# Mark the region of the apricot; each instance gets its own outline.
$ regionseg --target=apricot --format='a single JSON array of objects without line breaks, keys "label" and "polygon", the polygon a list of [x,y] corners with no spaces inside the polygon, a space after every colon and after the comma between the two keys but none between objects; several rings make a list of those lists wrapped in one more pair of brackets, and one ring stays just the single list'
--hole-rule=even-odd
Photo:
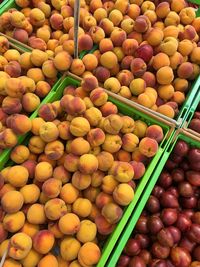
[{"label": "apricot", "polygon": [[61,30],[63,26],[63,19],[62,15],[58,13],[53,13],[55,14],[52,14],[49,20],[50,23],[52,28],[55,30]]},{"label": "apricot", "polygon": [[42,67],[42,71],[44,75],[48,78],[55,78],[57,76],[58,72],[54,64],[54,61],[52,60],[47,60],[43,63]]},{"label": "apricot", "polygon": [[63,234],[72,235],[78,232],[80,228],[80,221],[77,215],[72,213],[68,213],[61,217],[58,224],[59,224],[59,228]]},{"label": "apricot", "polygon": [[181,30],[177,27],[173,25],[169,25],[171,26],[168,26],[163,29],[164,37],[164,38],[169,37],[171,37],[178,38],[180,31]]},{"label": "apricot", "polygon": [[12,151],[10,156],[12,160],[13,161],[18,164],[20,164],[26,161],[28,158],[30,154],[29,150],[26,146],[22,145],[19,145],[15,147]]},{"label": "apricot", "polygon": [[153,57],[152,64],[153,68],[157,70],[161,68],[162,67],[166,66],[170,66],[170,62],[169,58],[166,54],[162,53],[159,53]]},{"label": "apricot", "polygon": [[136,32],[143,33],[147,31],[150,27],[151,23],[148,17],[144,15],[142,15],[138,16],[135,20],[134,29]]},{"label": "apricot", "polygon": [[70,69],[73,74],[74,72],[74,74],[79,76],[83,74],[85,70],[85,67],[81,59],[73,59]]},{"label": "apricot", "polygon": [[25,88],[24,88],[22,83],[20,79],[18,78],[10,78],[5,81],[5,92],[6,92],[8,96],[13,97],[21,98],[22,96],[25,92]]},{"label": "apricot", "polygon": [[105,206],[108,202],[109,203],[113,202],[113,199],[111,195],[103,192],[100,192],[96,197],[95,202],[96,206],[98,209],[102,209],[104,205]]},{"label": "apricot", "polygon": [[64,153],[64,146],[62,142],[57,140],[58,141],[53,141],[47,144],[46,143],[45,150],[44,150],[46,157],[47,155],[47,159],[52,160],[57,160],[61,158]]},{"label": "apricot", "polygon": [[31,224],[26,221],[25,222],[23,226],[20,231],[26,234],[32,238],[33,238],[33,237],[39,230],[39,225],[35,224]]},{"label": "apricot", "polygon": [[45,21],[45,16],[43,12],[38,8],[33,8],[35,9],[32,9],[29,16],[30,20],[30,22],[33,26],[37,26],[38,27],[43,26],[43,25]]},{"label": "apricot", "polygon": [[22,208],[24,201],[23,196],[20,192],[13,190],[11,191],[9,191],[4,194],[1,199],[1,204],[4,211],[8,213],[14,213],[18,211]]},{"label": "apricot", "polygon": [[46,162],[41,162],[37,164],[35,170],[35,177],[37,181],[42,182],[46,181],[47,180],[52,177],[53,171],[52,165],[50,163]]},{"label": "apricot", "polygon": [[98,165],[99,170],[104,171],[106,171],[112,166],[114,159],[111,153],[104,151],[101,152],[97,155]]},{"label": "apricot", "polygon": [[84,190],[83,195],[83,196],[93,203],[95,202],[96,198],[100,191],[100,190],[99,188],[90,186],[89,188],[88,186],[88,188]]},{"label": "apricot", "polygon": [[131,71],[134,76],[140,77],[145,73],[147,69],[147,65],[146,64],[142,58],[137,57],[135,58],[131,61],[131,66],[130,64]]},{"label": "apricot", "polygon": [[20,190],[20,192],[23,196],[25,205],[26,204],[31,204],[35,203],[38,199],[40,194],[40,191],[37,185],[33,184],[28,184],[30,185],[24,185]]},{"label": "apricot", "polygon": [[144,92],[146,87],[146,83],[143,79],[139,78],[136,78],[135,80],[134,78],[130,84],[130,90],[132,94],[137,96]]},{"label": "apricot", "polygon": [[[130,162],[131,165],[134,171],[134,178],[132,179],[137,180],[139,179],[144,175],[145,171],[145,167],[144,163],[139,161],[134,160]],[[138,159],[136,158],[135,157],[136,153],[133,158]],[[142,156],[141,154],[140,156]]]},{"label": "apricot", "polygon": [[95,217],[95,223],[97,226],[98,232],[103,235],[108,235],[113,232],[113,231],[115,227],[115,225],[110,223],[106,220],[104,216],[100,215],[99,215]]},{"label": "apricot", "polygon": [[105,150],[107,152],[114,153],[118,151],[120,150],[118,149],[120,149],[122,145],[122,141],[119,135],[116,135],[106,134],[105,141],[103,145],[102,146],[103,150]]},{"label": "apricot", "polygon": [[168,2],[163,2],[159,3],[156,7],[156,13],[158,17],[162,19],[166,17],[169,13],[170,11],[170,7]]},{"label": "apricot", "polygon": [[46,80],[45,79],[44,75],[41,69],[39,68],[30,68],[27,72],[27,77],[31,79],[36,83],[42,81]]},{"label": "apricot", "polygon": [[57,126],[52,122],[43,122],[39,130],[39,134],[43,141],[44,140],[46,142],[50,142],[54,141],[58,138],[59,134],[59,131]]},{"label": "apricot", "polygon": [[31,54],[30,58],[33,65],[38,67],[42,66],[43,63],[47,60],[48,60],[48,56],[47,53],[44,52],[38,49],[34,49]]},{"label": "apricot", "polygon": [[173,84],[175,91],[179,91],[183,92],[187,91],[188,87],[188,81],[186,79],[176,78],[175,80],[174,78]]},{"label": "apricot", "polygon": [[170,106],[166,104],[162,104],[164,105],[159,106],[157,110],[157,112],[158,112],[168,117],[173,118],[174,118],[175,114],[174,109]]},{"label": "apricot", "polygon": [[26,116],[22,114],[12,114],[7,120],[7,126],[13,130],[16,134],[24,134],[30,131],[32,127],[32,124],[30,119]]},{"label": "apricot", "polygon": [[64,201],[63,200],[58,198],[53,198],[55,199],[51,199],[46,202],[44,207],[45,213],[48,219],[53,220],[57,220],[61,218],[61,217],[67,213],[67,208]]},{"label": "apricot", "polygon": [[171,99],[174,93],[174,87],[170,84],[168,85],[163,85],[158,87],[158,95],[163,99],[166,101]]},{"label": "apricot", "polygon": [[37,265],[40,260],[42,256],[37,252],[35,250],[31,249],[25,258],[22,259],[21,262],[22,263],[24,267],[33,267],[37,266]]},{"label": "apricot", "polygon": [[5,258],[4,267],[22,267],[22,263],[21,265],[18,261],[16,261],[10,258],[7,258],[6,260]]},{"label": "apricot", "polygon": [[158,149],[158,144],[156,140],[148,137],[145,137],[140,141],[139,146],[139,151],[144,155],[148,157],[153,157],[156,153]]},{"label": "apricot", "polygon": [[18,260],[20,260],[26,257],[31,249],[32,245],[32,241],[30,237],[27,235],[23,233],[17,233],[11,237],[10,241],[10,245],[9,249],[8,254],[11,258]]},{"label": "apricot", "polygon": [[98,169],[98,161],[96,157],[94,155],[90,154],[85,154],[81,156],[79,160],[78,167],[81,172],[85,174],[91,174]]},{"label": "apricot", "polygon": [[[90,75],[85,76],[81,83],[81,86],[83,90],[87,92],[91,92],[93,90],[98,87],[98,81],[96,77],[91,74],[92,75],[88,74]],[[91,55],[93,54],[89,54],[87,55]]]},{"label": "apricot", "polygon": [[162,52],[168,55],[169,56],[171,56],[177,51],[178,47],[178,43],[177,39],[176,39],[173,37],[165,37],[163,41],[160,46],[160,48],[161,52]]},{"label": "apricot", "polygon": [[[81,265],[85,266],[89,265],[88,266],[97,264],[101,256],[101,252],[98,246],[92,242],[87,242],[83,244],[78,253],[78,259],[81,264]],[[87,256],[86,258],[86,251],[88,251]]]},{"label": "apricot", "polygon": [[17,137],[13,130],[8,128],[6,129],[1,132],[0,133],[0,148],[2,149],[14,147],[17,143]]},{"label": "apricot", "polygon": [[109,78],[104,82],[104,88],[114,93],[118,93],[120,91],[121,85],[117,78],[113,77]]},{"label": "apricot", "polygon": [[75,214],[84,218],[89,216],[91,212],[92,206],[91,202],[88,199],[84,198],[77,198],[73,204],[72,207],[73,213],[75,213]]},{"label": "apricot", "polygon": [[64,166],[67,171],[74,172],[78,170],[79,157],[74,155],[70,153],[66,155],[64,162]]},{"label": "apricot", "polygon": [[117,46],[118,47],[122,46],[123,42],[125,41],[127,36],[125,31],[123,29],[119,28],[117,30],[117,28],[113,30],[110,36],[110,38],[112,42],[115,47]]},{"label": "apricot", "polygon": [[130,164],[127,162],[114,161],[113,165],[112,166],[109,170],[108,173],[109,175],[113,175],[117,181],[122,182],[130,182],[134,175],[134,172]]},{"label": "apricot", "polygon": [[103,53],[100,58],[100,62],[102,66],[108,68],[108,69],[112,69],[113,67],[117,65],[117,57],[112,51],[108,51],[104,53]]},{"label": "apricot", "polygon": [[164,66],[166,67],[162,67],[157,71],[156,76],[158,83],[164,85],[169,84],[173,81],[174,77],[173,70],[168,66]]},{"label": "apricot", "polygon": [[172,101],[176,102],[178,105],[182,105],[185,100],[185,94],[183,92],[177,91],[175,92],[174,93],[172,99]]},{"label": "apricot", "polygon": [[101,212],[102,214],[109,223],[114,224],[116,223],[121,219],[123,211],[122,210],[117,204],[110,202],[112,203],[106,203],[108,204],[104,205]]},{"label": "apricot", "polygon": [[136,147],[139,143],[139,139],[135,134],[131,133],[126,133],[122,138],[122,147],[125,151],[129,152],[133,152]]},{"label": "apricot", "polygon": [[193,63],[198,64],[199,64],[200,60],[199,54],[200,48],[199,47],[195,47],[192,51],[190,55],[190,58]]},{"label": "apricot", "polygon": [[30,138],[28,145],[28,147],[31,153],[38,154],[42,153],[44,151],[45,143],[39,136],[34,136]]},{"label": "apricot", "polygon": [[14,49],[11,49],[7,50],[5,53],[4,51],[4,56],[7,60],[8,61],[18,61],[20,57],[20,54],[18,50]]},{"label": "apricot", "polygon": [[40,0],[37,6],[45,15],[45,18],[49,18],[49,17],[51,13],[51,6],[50,5],[45,3],[46,2],[40,2]]},{"label": "apricot", "polygon": [[88,153],[90,149],[90,145],[89,142],[88,142],[84,139],[81,137],[77,137],[79,138],[76,138],[72,141],[70,146],[72,151],[74,152],[72,153],[78,156]]},{"label": "apricot", "polygon": [[25,76],[21,76],[20,79],[22,83],[22,84],[25,88],[25,92],[27,93],[31,93],[35,92],[36,88],[35,82],[34,80],[30,78]]},{"label": "apricot", "polygon": [[164,137],[162,128],[158,125],[152,125],[148,127],[146,131],[146,137],[148,137],[154,139],[159,143],[162,141],[163,137]]},{"label": "apricot", "polygon": [[38,253],[42,254],[46,254],[51,250],[53,246],[55,241],[54,236],[49,230],[40,230],[40,231],[36,233],[36,234],[33,238],[33,247]]},{"label": "apricot", "polygon": [[57,259],[54,255],[50,254],[47,254],[49,255],[45,255],[42,259],[40,259],[37,266],[40,267],[44,267],[48,265],[49,264],[53,267],[58,267],[58,263]]},{"label": "apricot", "polygon": [[72,120],[70,126],[70,132],[75,136],[80,137],[85,135],[89,132],[90,128],[90,124],[89,124],[88,120],[84,119],[86,118],[81,117],[77,117],[73,119]]},{"label": "apricot", "polygon": [[128,162],[131,161],[131,154],[128,152],[122,149],[121,149],[116,153],[115,158],[116,156],[116,160]]},{"label": "apricot", "polygon": [[156,103],[156,99],[154,95],[155,94],[145,92],[145,93],[140,94],[137,99],[137,102],[141,105],[146,106],[144,107],[150,108]]},{"label": "apricot", "polygon": [[113,175],[107,175],[103,177],[102,184],[102,188],[103,192],[107,193],[108,194],[112,194],[115,189],[119,183],[117,182],[119,181],[116,181]]},{"label": "apricot", "polygon": [[1,48],[0,51],[1,54],[6,53],[4,52],[8,51],[9,47],[9,42],[7,38],[3,36],[1,36],[0,39]]},{"label": "apricot", "polygon": [[113,192],[113,197],[116,203],[120,205],[125,206],[129,205],[132,200],[133,200],[134,196],[134,192],[131,186],[125,183],[122,183],[118,185]]},{"label": "apricot", "polygon": [[164,21],[165,26],[169,26],[171,25],[178,26],[180,22],[180,18],[178,14],[176,12],[172,11],[170,11],[167,15]]},{"label": "apricot", "polygon": [[63,186],[60,193],[60,198],[67,204],[71,204],[77,199],[79,195],[79,191],[78,190],[73,184],[69,183],[68,183],[64,185]]},{"label": "apricot", "polygon": [[105,82],[107,78],[108,79],[110,76],[110,71],[106,68],[102,66],[98,66],[93,72],[95,76],[96,76],[100,83],[101,82]]},{"label": "apricot", "polygon": [[79,190],[83,190],[87,188],[88,188],[91,183],[91,176],[88,174],[84,174],[78,171],[76,171],[72,176],[72,185]]},{"label": "apricot", "polygon": [[170,67],[174,70],[175,68],[176,70],[178,66],[183,63],[183,57],[179,52],[175,52],[173,56],[170,56]]},{"label": "apricot", "polygon": [[36,94],[32,93],[27,93],[23,95],[22,100],[22,104],[23,108],[25,111],[30,113],[34,111],[39,107],[40,103],[40,99]]},{"label": "apricot", "polygon": [[195,17],[196,17],[194,8],[190,7],[186,7],[182,9],[181,8],[179,15],[181,23],[185,25],[189,25],[190,24],[194,21]]},{"label": "apricot", "polygon": [[178,53],[179,51],[182,55],[183,56],[188,56],[193,50],[193,45],[191,40],[185,39],[181,41],[180,41],[178,45]]},{"label": "apricot", "polygon": [[62,186],[62,182],[60,180],[53,178],[51,178],[47,180],[43,183],[42,188],[42,192],[49,198],[53,198],[57,197],[60,193],[61,188]]},{"label": "apricot", "polygon": [[55,238],[63,238],[64,235],[60,230],[58,226],[58,222],[49,222],[48,225],[48,230],[50,230],[53,234]]},{"label": "apricot", "polygon": [[156,46],[160,45],[164,37],[164,34],[162,30],[158,28],[153,28],[148,31],[146,39],[149,45],[150,44],[152,46]]},{"label": "apricot", "polygon": [[21,74],[21,68],[20,64],[16,61],[11,61],[6,65],[4,66],[4,70],[9,76],[10,74],[10,77],[16,78],[20,76]]},{"label": "apricot", "polygon": [[48,42],[50,39],[51,35],[50,31],[47,27],[43,26],[43,27],[38,28],[36,32],[36,37],[41,39],[47,43],[48,43]]},{"label": "apricot", "polygon": [[187,79],[190,78],[193,73],[193,67],[192,63],[188,62],[185,62],[181,64],[178,68],[177,73],[179,78]]},{"label": "apricot", "polygon": [[[36,203],[32,205],[31,205],[28,210],[27,215],[27,219],[29,223],[34,224],[42,224],[46,222],[46,218],[44,209],[44,205],[43,205]],[[38,214],[37,215],[37,216],[34,215]]]},{"label": "apricot", "polygon": [[65,71],[69,69],[72,62],[72,59],[70,55],[65,51],[62,51],[60,52],[55,56],[54,61],[55,67],[60,71]]},{"label": "apricot", "polygon": [[25,216],[23,212],[19,211],[18,212],[10,214],[6,214],[4,218],[3,219],[3,223],[4,229],[12,233],[14,233],[18,231],[23,227],[25,220]]},{"label": "apricot", "polygon": [[113,23],[110,19],[106,18],[104,18],[100,21],[99,25],[103,30],[106,35],[110,35],[110,34],[114,28],[114,24]]},{"label": "apricot", "polygon": [[95,55],[91,54],[88,54],[84,56],[82,60],[85,66],[85,69],[89,71],[91,71],[95,69],[98,65],[98,61]]},{"label": "apricot", "polygon": [[61,241],[60,248],[60,253],[62,258],[66,261],[71,261],[77,258],[79,250],[80,250],[81,246],[80,242],[75,238],[73,237],[66,237]]}]

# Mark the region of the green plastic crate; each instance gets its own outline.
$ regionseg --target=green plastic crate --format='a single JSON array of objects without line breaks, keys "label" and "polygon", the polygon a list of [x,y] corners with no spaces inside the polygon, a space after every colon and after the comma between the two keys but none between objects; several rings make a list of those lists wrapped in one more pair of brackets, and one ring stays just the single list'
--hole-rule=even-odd
[{"label": "green plastic crate", "polygon": [[164,153],[161,158],[149,181],[146,186],[145,190],[142,195],[139,202],[137,203],[136,207],[129,220],[117,244],[113,250],[113,251],[106,265],[106,267],[112,267],[116,266],[118,260],[133,230],[145,206],[146,202],[147,202],[152,191],[163,169],[167,160],[172,152],[174,147],[178,140],[183,140],[192,146],[194,146],[200,148],[200,143],[197,141],[187,136],[183,133],[179,133],[176,137],[175,133],[175,131],[171,137],[171,142],[169,142]]},{"label": "green plastic crate", "polygon": [[199,105],[200,101],[200,88],[197,89],[199,89],[199,93],[198,91],[197,95],[195,95],[190,108],[187,113],[186,120],[185,128],[187,128],[189,125],[193,117],[198,105]]},{"label": "green plastic crate", "polygon": [[4,7],[3,6],[10,0],[3,0],[0,5],[0,9]]},{"label": "green plastic crate", "polygon": [[[112,234],[108,239],[103,248],[102,257],[96,267],[100,267],[107,266],[106,262],[109,257],[111,252],[120,236],[123,229],[128,221],[130,216],[140,197],[148,181],[164,151],[166,147],[171,136],[170,127],[162,123],[161,123],[147,115],[126,105],[115,99],[109,97],[109,101],[110,101],[117,105],[119,112],[125,115],[127,115],[136,119],[140,119],[144,121],[149,125],[154,124],[160,125],[163,129],[165,135],[164,139],[160,145],[159,149],[156,155],[152,160],[147,169],[145,174],[139,183],[136,190],[135,194],[134,199],[131,203],[125,210],[122,218]],[[71,78],[67,77],[60,85],[57,90],[55,94],[62,98],[63,91],[67,85],[72,85],[79,86],[81,83]]]},{"label": "green plastic crate", "polygon": [[3,2],[1,7],[0,8],[0,15],[1,15],[9,9],[12,8],[17,8],[17,5],[16,5],[14,0],[8,0],[4,2]]}]

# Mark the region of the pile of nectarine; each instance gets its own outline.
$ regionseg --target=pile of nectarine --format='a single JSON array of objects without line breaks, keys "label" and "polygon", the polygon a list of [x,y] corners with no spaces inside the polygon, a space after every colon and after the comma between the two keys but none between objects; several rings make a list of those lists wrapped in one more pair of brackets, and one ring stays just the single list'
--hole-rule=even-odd
[{"label": "pile of nectarine", "polygon": [[[163,138],[163,129],[157,125],[147,125],[143,120],[135,120],[131,117],[119,114],[116,105],[108,101],[108,96],[102,88],[98,86],[97,78],[88,75],[83,80],[80,87],[67,86],[64,91],[61,100],[42,105],[39,110],[39,117],[32,120],[31,136],[27,145],[18,145],[11,151],[12,166],[5,167],[0,173],[0,257],[8,247],[8,256],[5,262],[5,267],[14,265],[28,267],[33,266],[91,266],[97,264],[101,255],[99,240],[105,239],[113,230],[123,215],[123,208],[131,203],[134,197],[134,191],[137,181],[143,176],[151,158],[156,154],[159,144]],[[25,123],[21,117],[20,121],[15,122],[17,128]],[[55,251],[59,249],[59,256],[55,256]]]}]

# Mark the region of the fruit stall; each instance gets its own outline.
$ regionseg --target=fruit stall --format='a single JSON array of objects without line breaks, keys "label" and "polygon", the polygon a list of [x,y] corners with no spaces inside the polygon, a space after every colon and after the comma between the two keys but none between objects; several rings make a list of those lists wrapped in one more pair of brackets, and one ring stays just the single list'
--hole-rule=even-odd
[{"label": "fruit stall", "polygon": [[0,267],[149,267],[200,267],[200,17],[199,0],[5,0],[0,3]]}]

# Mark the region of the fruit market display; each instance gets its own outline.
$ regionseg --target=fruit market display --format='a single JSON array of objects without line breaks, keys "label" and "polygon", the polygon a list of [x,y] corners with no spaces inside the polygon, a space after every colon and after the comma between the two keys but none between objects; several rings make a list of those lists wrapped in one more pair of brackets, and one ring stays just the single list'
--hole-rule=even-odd
[{"label": "fruit market display", "polygon": [[154,267],[196,267],[200,266],[200,211],[199,213],[200,203],[199,197],[200,191],[200,149],[193,146],[189,146],[185,141],[179,140],[175,146],[173,151],[162,172],[155,187],[154,188],[145,208],[136,225],[132,236],[128,241],[120,258],[117,265],[119,267],[143,267],[147,266]]},{"label": "fruit market display", "polygon": [[[149,1],[141,0],[81,0],[78,46],[79,53],[86,52],[81,58],[74,58],[74,12],[75,0],[14,0],[13,7],[0,14],[0,33],[0,159],[5,150],[10,151],[9,161],[0,172],[0,260],[8,251],[3,267],[92,267],[98,264],[104,252],[104,245],[117,226],[136,195],[136,191],[149,166],[151,161],[170,139],[170,135],[166,137],[165,126],[170,128],[168,122],[157,118],[158,124],[148,121],[152,110],[171,118],[176,118],[188,95],[191,91],[194,81],[200,73],[200,18],[196,17],[195,10],[184,0]],[[200,267],[200,190],[200,149],[179,140],[165,166],[129,241],[119,259],[117,267]],[[133,108],[128,117],[115,103],[104,89],[144,106],[150,110],[144,116],[135,114]],[[79,86],[69,85],[65,86],[61,99],[59,85],[65,81],[66,71],[82,78]],[[199,107],[188,126],[200,134]],[[22,43],[19,48],[11,42],[10,37]],[[56,101],[50,100],[53,91],[57,96]],[[30,47],[30,52],[22,49],[24,44]],[[24,135],[25,142],[19,141],[18,137]]]},{"label": "fruit market display", "polygon": [[[12,151],[10,157],[15,165],[6,167],[0,172],[1,221],[0,226],[0,256],[2,256],[9,243],[8,256],[5,262],[5,267],[15,263],[18,266],[61,266],[92,266],[98,263],[101,255],[100,240],[104,240],[114,229],[123,214],[123,208],[133,200],[136,183],[145,173],[145,169],[152,157],[156,154],[159,144],[163,138],[163,132],[161,127],[157,125],[147,125],[141,121],[135,121],[130,117],[118,114],[117,106],[107,100],[109,96],[99,87],[95,77],[87,76],[82,82],[80,87],[69,86],[65,88],[63,97],[58,101],[42,105],[39,110],[39,117],[32,120],[31,136],[26,145],[17,145]],[[22,119],[19,124],[15,123],[15,128],[27,126]],[[59,249],[59,256],[55,256],[53,249]],[[75,95],[69,93],[74,91]]]},{"label": "fruit market display", "polygon": [[[1,31],[34,48],[46,51],[53,57],[57,55],[57,61],[66,57],[64,70],[69,69],[76,75],[83,75],[85,71],[91,72],[103,83],[105,88],[113,92],[174,119],[185,100],[187,94],[190,90],[192,81],[199,75],[200,51],[199,43],[200,19],[196,17],[194,8],[189,6],[185,0],[157,1],[130,0],[105,1],[97,0],[81,1],[79,36],[79,51],[90,50],[96,43],[99,49],[92,54],[88,55],[82,60],[78,59],[70,60],[69,56],[74,54],[74,20],[73,16],[74,0],[52,0],[47,3],[35,0],[16,0],[19,10],[11,9],[1,15],[0,20]],[[58,54],[62,51],[68,52],[63,54]]]}]

